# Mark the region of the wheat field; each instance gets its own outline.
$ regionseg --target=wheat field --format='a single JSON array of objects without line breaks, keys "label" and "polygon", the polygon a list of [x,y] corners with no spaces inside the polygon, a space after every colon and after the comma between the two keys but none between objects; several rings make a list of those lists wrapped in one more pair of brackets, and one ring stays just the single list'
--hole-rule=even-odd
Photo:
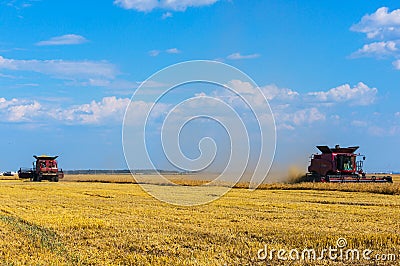
[{"label": "wheat field", "polygon": [[[0,195],[2,203],[0,207],[0,260],[3,265],[191,265],[346,265],[350,262],[337,260],[307,261],[282,261],[275,257],[270,260],[260,260],[257,253],[267,245],[269,249],[303,249],[307,248],[322,249],[329,246],[334,246],[338,238],[346,238],[348,248],[372,249],[376,253],[400,255],[400,200],[398,184],[380,184],[373,189],[370,184],[269,184],[255,191],[241,188],[234,188],[220,199],[204,205],[192,207],[175,206],[158,201],[143,191],[138,184],[128,183],[125,176],[99,177],[85,177],[97,182],[84,182],[75,176],[67,176],[63,182],[55,183],[47,182],[35,183],[17,180],[0,180]],[[382,262],[364,260],[353,262],[359,265],[399,265],[400,259],[396,257],[396,261]],[[159,185],[154,188],[162,190],[166,187]]]}]

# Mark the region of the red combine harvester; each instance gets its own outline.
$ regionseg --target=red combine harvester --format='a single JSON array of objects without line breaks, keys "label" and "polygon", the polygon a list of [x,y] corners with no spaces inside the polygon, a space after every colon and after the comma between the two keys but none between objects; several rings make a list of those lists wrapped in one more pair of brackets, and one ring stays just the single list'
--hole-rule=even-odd
[{"label": "red combine harvester", "polygon": [[37,156],[33,156],[36,160],[36,162],[33,162],[33,166],[32,169],[25,169],[21,168],[18,170],[18,174],[19,178],[24,179],[28,179],[28,178],[32,181],[37,181],[39,182],[43,180],[48,180],[53,182],[57,182],[64,177],[63,171],[58,169],[58,165],[56,159],[59,156],[49,156],[45,155]]},{"label": "red combine harvester", "polygon": [[306,178],[307,181],[318,182],[388,182],[392,183],[392,176],[368,176],[363,171],[362,167],[365,156],[361,160],[357,161],[357,156],[363,156],[354,152],[359,148],[358,146],[343,148],[336,144],[335,148],[330,148],[327,146],[316,146],[321,152],[321,154],[313,154],[311,157],[311,161]]}]

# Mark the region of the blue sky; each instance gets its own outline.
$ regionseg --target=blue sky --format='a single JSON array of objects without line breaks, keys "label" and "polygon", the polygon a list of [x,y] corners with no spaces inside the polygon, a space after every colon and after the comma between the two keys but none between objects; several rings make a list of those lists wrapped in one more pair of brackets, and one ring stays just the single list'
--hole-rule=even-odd
[{"label": "blue sky", "polygon": [[[0,170],[11,170],[30,165],[33,154],[60,154],[60,165],[66,169],[126,168],[121,141],[122,121],[125,109],[138,86],[152,74],[170,65],[189,60],[217,60],[241,69],[257,83],[268,99],[275,117],[277,129],[277,150],[274,165],[277,169],[284,169],[291,165],[306,166],[309,154],[316,152],[315,145],[361,145],[360,151],[367,156],[366,169],[370,171],[399,171],[400,167],[396,152],[400,146],[400,5],[395,1],[260,1],[219,0],[151,1],[131,0],[89,1],[1,0],[0,5],[0,118],[3,155],[0,160]],[[181,98],[206,91],[216,96],[215,91],[199,86],[197,91],[183,89]],[[194,125],[194,132],[198,132],[202,125]],[[225,136],[216,129],[216,137]],[[138,163],[137,168],[147,167]],[[189,146],[182,149],[191,151]]]}]

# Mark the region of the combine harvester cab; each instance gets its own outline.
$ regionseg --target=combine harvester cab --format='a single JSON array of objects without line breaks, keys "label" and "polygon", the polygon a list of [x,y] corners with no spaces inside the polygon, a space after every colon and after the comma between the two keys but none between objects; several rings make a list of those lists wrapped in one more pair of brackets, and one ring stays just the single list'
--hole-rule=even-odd
[{"label": "combine harvester cab", "polygon": [[322,152],[319,154],[313,154],[311,157],[311,161],[306,178],[307,181],[318,182],[388,182],[392,183],[392,177],[388,176],[367,176],[365,172],[363,172],[363,161],[365,160],[365,156],[361,160],[357,161],[357,156],[363,156],[354,152],[359,148],[358,146],[343,148],[336,144],[335,148],[330,148],[327,146],[316,146]]},{"label": "combine harvester cab", "polygon": [[58,164],[56,160],[57,156],[49,156],[45,155],[37,156],[32,156],[37,160],[33,164],[32,169],[27,169],[19,168],[18,174],[19,178],[24,179],[28,178],[32,181],[37,181],[48,180],[53,182],[57,182],[64,177],[63,171],[58,169]]}]

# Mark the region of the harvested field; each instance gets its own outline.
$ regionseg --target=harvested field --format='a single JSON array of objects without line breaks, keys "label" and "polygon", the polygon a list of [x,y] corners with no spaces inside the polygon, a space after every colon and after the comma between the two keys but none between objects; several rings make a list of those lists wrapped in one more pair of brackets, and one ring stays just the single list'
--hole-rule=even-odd
[{"label": "harvested field", "polygon": [[[65,181],[57,183],[46,182],[34,183],[17,180],[0,180],[1,199],[0,216],[0,257],[2,264],[81,265],[118,265],[282,265],[339,265],[350,262],[338,260],[334,262],[328,259],[316,263],[312,260],[281,261],[275,257],[271,260],[260,260],[257,256],[258,251],[267,245],[268,249],[302,250],[312,248],[319,250],[335,245],[340,237],[347,239],[347,248],[373,249],[372,255],[395,254],[397,260],[382,262],[361,260],[351,261],[359,265],[392,265],[399,262],[400,236],[400,197],[397,193],[383,193],[379,191],[398,191],[398,184],[382,184],[374,192],[368,183],[363,186],[351,186],[363,184],[267,184],[257,191],[235,188],[220,199],[209,204],[193,207],[175,206],[160,202],[147,194],[136,184],[101,183],[95,182],[75,182],[67,176]],[[127,181],[120,176],[102,176],[108,182]],[[166,186],[156,186],[153,188],[162,190]]]}]

